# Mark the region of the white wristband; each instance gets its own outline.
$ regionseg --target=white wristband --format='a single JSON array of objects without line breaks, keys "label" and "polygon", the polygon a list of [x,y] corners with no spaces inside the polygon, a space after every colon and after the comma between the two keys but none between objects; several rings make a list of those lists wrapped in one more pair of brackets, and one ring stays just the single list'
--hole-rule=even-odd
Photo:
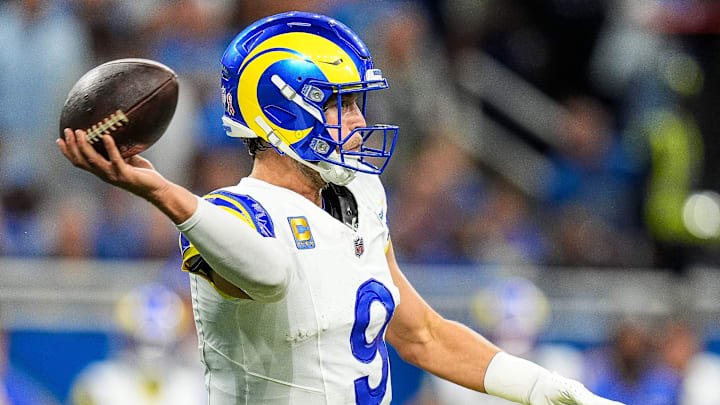
[{"label": "white wristband", "polygon": [[485,374],[484,383],[485,389],[488,394],[496,396],[512,401],[528,405],[531,392],[536,383],[541,376],[549,372],[545,369],[534,363],[508,354],[504,352],[499,352],[494,357],[489,364]]}]

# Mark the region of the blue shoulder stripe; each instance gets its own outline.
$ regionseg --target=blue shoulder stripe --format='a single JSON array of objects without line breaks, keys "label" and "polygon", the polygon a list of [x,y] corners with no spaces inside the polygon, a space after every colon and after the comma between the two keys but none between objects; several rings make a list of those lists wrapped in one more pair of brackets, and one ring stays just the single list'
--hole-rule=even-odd
[{"label": "blue shoulder stripe", "polygon": [[[263,206],[257,201],[251,197],[246,195],[235,194],[224,190],[219,190],[209,194],[217,194],[231,199],[241,204],[247,211],[250,215],[252,220],[255,225],[258,232],[265,237],[275,237],[274,225],[269,215]],[[207,200],[216,205],[222,205],[235,210],[238,209],[227,202],[217,198],[212,198]]]},{"label": "blue shoulder stripe", "polygon": [[181,233],[180,235],[180,239],[179,244],[180,242],[180,247],[181,253],[183,253],[190,247],[190,243],[188,239]]},{"label": "blue shoulder stripe", "polygon": [[[208,197],[204,198],[209,202],[213,204],[218,206],[222,206],[230,209],[234,211],[239,212],[243,214],[240,209],[231,203],[227,201],[220,198],[215,197],[207,198]],[[219,193],[211,193],[214,194],[221,194]]]}]

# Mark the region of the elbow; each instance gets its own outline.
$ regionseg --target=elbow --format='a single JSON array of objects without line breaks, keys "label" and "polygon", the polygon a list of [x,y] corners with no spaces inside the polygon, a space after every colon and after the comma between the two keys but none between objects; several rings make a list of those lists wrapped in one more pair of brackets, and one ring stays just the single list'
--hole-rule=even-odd
[{"label": "elbow", "polygon": [[265,273],[263,279],[252,282],[243,289],[253,300],[264,303],[273,303],[278,302],[285,298],[289,290],[291,275],[290,268],[278,268],[274,271],[269,271]]},{"label": "elbow", "polygon": [[285,298],[287,294],[288,290],[288,283],[283,284],[275,284],[264,286],[261,291],[256,291],[252,294],[249,294],[254,300],[259,302],[266,303],[273,303],[278,302]]},{"label": "elbow", "polygon": [[405,344],[395,348],[395,349],[400,357],[402,359],[406,362],[411,364],[415,366],[419,365],[422,359],[422,351],[414,344]]},{"label": "elbow", "polygon": [[432,339],[427,336],[420,337],[407,335],[401,336],[397,335],[388,336],[389,343],[394,347],[400,357],[406,362],[416,366],[422,368],[426,361],[428,351],[432,349]]},{"label": "elbow", "polygon": [[412,323],[409,327],[388,329],[388,340],[395,348],[399,355],[403,360],[420,368],[427,369],[432,359],[433,353],[440,349],[438,338],[442,327],[446,324],[445,320],[433,312],[428,312],[420,323]]},{"label": "elbow", "polygon": [[406,342],[406,343],[399,346],[395,348],[401,358],[406,362],[410,364],[414,365],[418,367],[422,367],[425,351],[425,345],[421,343],[410,343]]}]

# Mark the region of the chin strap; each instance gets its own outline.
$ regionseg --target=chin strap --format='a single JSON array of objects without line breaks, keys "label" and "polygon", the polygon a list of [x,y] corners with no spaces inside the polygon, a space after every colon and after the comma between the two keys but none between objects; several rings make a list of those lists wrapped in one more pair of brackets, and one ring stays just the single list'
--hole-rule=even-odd
[{"label": "chin strap", "polygon": [[[306,161],[298,156],[297,154],[289,145],[285,144],[269,125],[260,116],[256,116],[255,121],[265,133],[270,144],[281,152],[287,155],[298,162],[318,172],[323,180],[340,186],[344,186],[350,183],[355,178],[357,171],[324,161],[320,161],[316,163]],[[335,159],[339,160],[341,156],[336,152],[330,153],[330,159]],[[349,163],[354,161],[347,161]]]}]

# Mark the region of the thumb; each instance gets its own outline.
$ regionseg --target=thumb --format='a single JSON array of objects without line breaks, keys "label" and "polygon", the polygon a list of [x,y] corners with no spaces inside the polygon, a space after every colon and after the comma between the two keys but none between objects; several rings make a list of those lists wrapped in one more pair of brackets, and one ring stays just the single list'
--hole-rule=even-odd
[{"label": "thumb", "polygon": [[[587,389],[584,385],[577,381],[563,377],[555,373],[548,373],[539,380],[539,387],[538,393],[543,397],[549,399],[549,403],[553,405],[624,405],[624,404],[597,396]],[[531,401],[531,404],[542,403]]]},{"label": "thumb", "polygon": [[594,394],[581,384],[577,382],[573,381],[576,385],[573,390],[570,390],[571,395],[578,405],[624,405],[622,403],[604,398]]}]

